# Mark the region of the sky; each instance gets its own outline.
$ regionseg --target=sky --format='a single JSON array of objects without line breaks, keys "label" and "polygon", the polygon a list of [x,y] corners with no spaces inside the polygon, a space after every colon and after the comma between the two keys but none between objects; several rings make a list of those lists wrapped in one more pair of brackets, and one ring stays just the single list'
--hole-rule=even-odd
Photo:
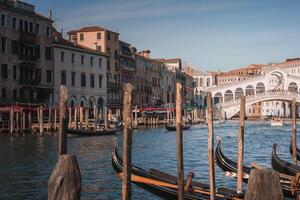
[{"label": "sky", "polygon": [[37,12],[47,15],[49,10],[53,10],[53,16],[58,31],[62,28],[64,33],[85,26],[100,26],[120,33],[120,39],[133,45],[139,50],[150,49],[152,58],[181,58],[185,64],[191,65],[204,71],[211,70],[219,70],[223,71],[252,64],[263,64],[283,61],[288,58],[300,57],[300,28],[299,23],[300,15],[299,8],[300,4],[299,0],[215,0],[106,0],[23,0],[28,3],[35,4]]}]

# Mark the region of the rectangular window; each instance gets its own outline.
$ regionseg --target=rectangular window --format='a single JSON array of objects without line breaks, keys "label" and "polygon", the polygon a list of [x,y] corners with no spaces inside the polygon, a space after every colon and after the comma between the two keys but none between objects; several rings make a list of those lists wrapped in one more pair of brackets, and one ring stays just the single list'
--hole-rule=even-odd
[{"label": "rectangular window", "polygon": [[21,18],[19,21],[19,27],[20,31],[23,31],[24,29],[23,25],[24,26],[23,24],[23,20]]},{"label": "rectangular window", "polygon": [[74,86],[75,86],[76,72],[72,72],[71,75],[71,85]]},{"label": "rectangular window", "polygon": [[97,39],[101,39],[101,33],[99,33],[101,32],[97,33]]},{"label": "rectangular window", "polygon": [[4,88],[2,88],[2,98],[5,99],[6,97],[6,89]]},{"label": "rectangular window", "polygon": [[107,51],[110,52],[110,48],[108,47],[107,46]]},{"label": "rectangular window", "polygon": [[18,54],[18,42],[15,40],[11,40],[11,50],[12,54]]},{"label": "rectangular window", "polygon": [[12,25],[13,29],[17,29],[16,22],[17,18],[16,20],[16,17],[13,17],[12,20]]},{"label": "rectangular window", "polygon": [[39,59],[40,57],[40,45],[37,45],[35,49],[36,51],[36,58]]},{"label": "rectangular window", "polygon": [[74,63],[75,59],[75,54],[73,52],[71,55],[71,62]]},{"label": "rectangular window", "polygon": [[81,55],[81,65],[84,65],[84,55]]},{"label": "rectangular window", "polygon": [[61,51],[61,62],[64,62],[64,51]]},{"label": "rectangular window", "polygon": [[90,57],[90,66],[93,66],[93,57]]},{"label": "rectangular window", "polygon": [[33,32],[33,22],[30,22],[29,25],[29,30],[32,34]]},{"label": "rectangular window", "polygon": [[102,75],[99,75],[99,88],[102,88]]},{"label": "rectangular window", "polygon": [[6,24],[6,15],[2,14],[1,15],[1,26],[5,26]]},{"label": "rectangular window", "polygon": [[80,39],[81,41],[84,40],[84,34],[82,33],[80,33]]},{"label": "rectangular window", "polygon": [[50,27],[48,25],[46,28],[46,33],[47,37],[50,37]]},{"label": "rectangular window", "polygon": [[28,32],[28,21],[25,20],[24,23],[25,31]]},{"label": "rectangular window", "polygon": [[13,100],[16,100],[17,98],[17,89],[13,89]]},{"label": "rectangular window", "polygon": [[108,71],[110,68],[110,62],[111,61],[107,60],[107,67]]},{"label": "rectangular window", "polygon": [[99,58],[99,67],[102,67],[102,60],[103,59]]},{"label": "rectangular window", "polygon": [[94,88],[94,74],[90,74],[90,87],[93,88]]},{"label": "rectangular window", "polygon": [[61,71],[61,85],[66,85],[66,71]]},{"label": "rectangular window", "polygon": [[115,34],[115,43],[117,40],[117,36]]},{"label": "rectangular window", "polygon": [[7,79],[8,77],[8,68],[7,64],[2,64],[1,67],[1,75],[2,79]]},{"label": "rectangular window", "polygon": [[52,58],[51,53],[51,47],[45,47],[45,57],[47,60],[51,60],[51,56]]},{"label": "rectangular window", "polygon": [[46,73],[46,79],[47,83],[51,83],[52,81],[52,74],[51,70],[47,70]]},{"label": "rectangular window", "polygon": [[86,87],[86,77],[85,73],[81,73],[81,85],[82,87]]},{"label": "rectangular window", "polygon": [[107,33],[107,40],[110,40],[110,33]]},{"label": "rectangular window", "polygon": [[6,37],[1,37],[1,51],[2,53],[6,53],[7,39]]},{"label": "rectangular window", "polygon": [[97,46],[97,51],[101,52],[101,46],[99,46],[101,45]]},{"label": "rectangular window", "polygon": [[17,78],[17,66],[15,65],[13,65],[13,80],[16,80]]},{"label": "rectangular window", "polygon": [[40,24],[36,24],[35,27],[35,33],[39,34],[39,28],[40,30],[39,25]]}]

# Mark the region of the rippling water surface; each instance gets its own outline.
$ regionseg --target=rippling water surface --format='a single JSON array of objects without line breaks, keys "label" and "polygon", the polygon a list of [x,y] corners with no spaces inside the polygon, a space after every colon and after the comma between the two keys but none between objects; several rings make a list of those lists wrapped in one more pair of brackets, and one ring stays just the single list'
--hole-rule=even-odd
[{"label": "rippling water surface", "polygon": [[[57,142],[55,136],[47,136],[41,137],[29,135],[21,137],[12,138],[5,135],[0,135],[0,199],[47,199],[47,188],[48,180],[57,160]],[[76,155],[80,166],[82,177],[82,199],[121,199],[121,182],[117,177],[111,166],[111,154],[113,149],[112,136],[105,136],[101,137],[68,137],[68,153]],[[176,137],[174,132],[168,132],[163,128],[154,128],[152,129],[143,129],[135,130],[133,134],[133,149],[132,158],[135,165],[145,168],[156,168],[169,173],[176,174]],[[269,123],[257,122],[246,122],[245,139],[245,164],[248,165],[254,161],[266,167],[270,167],[272,143],[277,143],[279,156],[289,161],[291,160],[289,153],[289,144],[291,137],[292,125],[287,125],[280,127],[270,127]],[[205,125],[194,126],[190,131],[184,131],[184,164],[185,174],[190,171],[195,172],[195,179],[201,181],[208,182],[207,141],[207,129]],[[236,160],[237,156],[237,128],[238,124],[235,122],[228,122],[227,124],[215,125],[215,135],[222,138],[222,148],[225,154],[231,159]],[[133,185],[133,191],[132,195],[133,199],[153,200],[160,199]],[[217,185],[223,185],[235,187],[235,181],[224,176],[222,171],[216,166],[216,181]],[[114,137],[117,137],[121,146],[122,143],[121,132]]]}]

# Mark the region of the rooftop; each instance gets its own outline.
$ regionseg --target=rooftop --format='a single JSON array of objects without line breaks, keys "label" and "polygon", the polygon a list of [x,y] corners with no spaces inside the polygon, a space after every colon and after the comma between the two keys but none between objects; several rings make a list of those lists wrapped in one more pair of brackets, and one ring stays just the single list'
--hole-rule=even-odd
[{"label": "rooftop", "polygon": [[74,34],[80,32],[89,32],[104,31],[108,31],[116,34],[120,34],[119,33],[106,29],[102,27],[96,26],[89,26],[87,27],[83,27],[79,29],[75,30],[70,30],[72,31],[67,32],[67,34]]}]

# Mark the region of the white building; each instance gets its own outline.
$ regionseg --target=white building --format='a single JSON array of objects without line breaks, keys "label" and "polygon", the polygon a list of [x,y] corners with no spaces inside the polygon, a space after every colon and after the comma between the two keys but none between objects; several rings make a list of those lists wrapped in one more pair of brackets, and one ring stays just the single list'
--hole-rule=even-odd
[{"label": "white building", "polygon": [[107,80],[106,76],[107,70],[107,54],[101,53],[101,52],[78,45],[74,45],[73,43],[63,39],[58,33],[55,37],[53,44],[54,56],[54,102],[57,106],[59,102],[59,93],[61,85],[65,85],[68,89],[69,95],[68,103],[71,107],[76,106],[92,107],[97,106],[100,113],[103,113],[104,108],[107,104]]}]

